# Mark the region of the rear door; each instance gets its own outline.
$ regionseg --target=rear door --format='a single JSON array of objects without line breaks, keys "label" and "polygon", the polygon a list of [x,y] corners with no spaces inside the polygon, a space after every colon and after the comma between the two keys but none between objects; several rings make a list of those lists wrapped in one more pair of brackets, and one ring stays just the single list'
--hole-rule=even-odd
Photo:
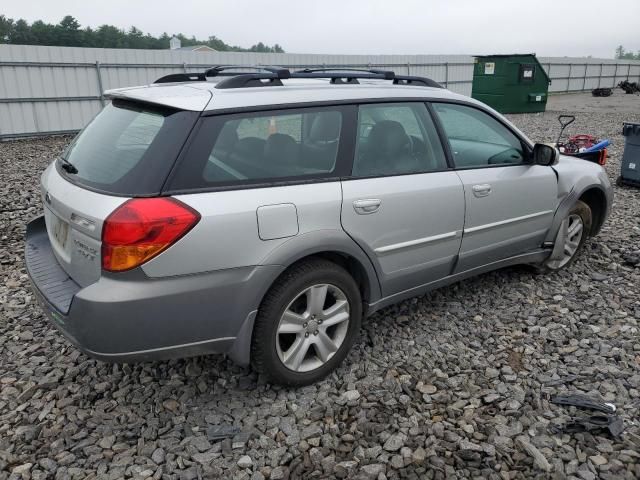
[{"label": "rear door", "polygon": [[464,233],[456,273],[468,270],[541,247],[552,220],[557,204],[557,178],[552,168],[532,164],[528,153],[520,138],[503,124],[484,111],[470,106],[442,103],[435,103],[434,108],[449,141],[457,173],[464,186],[466,205]]},{"label": "rear door", "polygon": [[343,182],[342,225],[346,232],[365,250],[376,266],[381,280],[383,295],[387,296],[449,276],[460,246],[464,219],[464,194],[462,184],[455,172],[448,170],[445,156],[434,125],[424,104],[416,102],[360,105],[359,109],[356,148],[351,177]]}]

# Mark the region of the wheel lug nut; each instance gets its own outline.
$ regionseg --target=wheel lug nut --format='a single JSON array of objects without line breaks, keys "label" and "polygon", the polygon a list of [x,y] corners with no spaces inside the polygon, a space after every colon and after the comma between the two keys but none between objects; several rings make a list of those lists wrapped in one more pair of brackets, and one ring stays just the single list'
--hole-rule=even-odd
[{"label": "wheel lug nut", "polygon": [[318,322],[318,324],[322,324],[323,320],[322,322],[322,319],[319,319]]},{"label": "wheel lug nut", "polygon": [[314,335],[318,335],[319,331],[317,329],[315,332],[314,330]]},{"label": "wheel lug nut", "polygon": [[303,326],[305,329],[307,327],[307,323],[304,323]]},{"label": "wheel lug nut", "polygon": [[305,337],[309,337],[309,333],[307,331],[305,334]]}]

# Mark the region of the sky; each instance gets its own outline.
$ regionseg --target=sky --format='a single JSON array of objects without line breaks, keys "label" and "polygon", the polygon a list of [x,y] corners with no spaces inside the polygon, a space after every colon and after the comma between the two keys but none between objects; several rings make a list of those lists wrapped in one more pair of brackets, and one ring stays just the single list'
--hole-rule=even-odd
[{"label": "sky", "polygon": [[83,26],[95,27],[107,23],[126,29],[134,25],[144,32],[159,35],[164,32],[179,33],[205,39],[212,34],[229,44],[248,47],[260,41],[270,45],[278,43],[289,53],[376,54],[461,54],[536,53],[540,56],[587,56],[613,58],[616,46],[623,45],[627,50],[640,51],[640,0],[539,0],[526,2],[518,0],[109,0],[0,0],[0,13],[14,19],[23,18],[31,22],[38,19],[57,24],[65,14],[73,15]]}]

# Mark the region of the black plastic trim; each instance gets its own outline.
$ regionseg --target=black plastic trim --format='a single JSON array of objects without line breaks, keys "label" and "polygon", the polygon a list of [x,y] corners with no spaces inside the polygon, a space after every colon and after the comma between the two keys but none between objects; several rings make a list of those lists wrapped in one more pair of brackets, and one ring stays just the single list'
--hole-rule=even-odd
[{"label": "black plastic trim", "polygon": [[206,81],[206,77],[204,73],[177,73],[175,74],[171,74],[161,77],[154,82],[154,84],[169,83],[187,82],[200,81]]},{"label": "black plastic trim", "polygon": [[283,85],[280,79],[276,74],[266,73],[265,74],[257,73],[255,74],[243,74],[229,77],[222,80],[215,85],[215,89],[226,89],[245,88],[258,87],[283,86]]},{"label": "black plastic trim", "polygon": [[441,144],[445,153],[447,164],[450,170],[455,169],[455,163],[451,147],[447,136],[439,117],[435,111],[433,107],[431,102],[425,102],[426,107],[429,114],[435,126]]},{"label": "black plastic trim", "polygon": [[40,216],[27,224],[25,248],[25,261],[28,273],[34,287],[44,300],[60,314],[64,315],[68,314],[73,297],[82,289],[64,270],[57,261],[47,233],[44,217]]}]

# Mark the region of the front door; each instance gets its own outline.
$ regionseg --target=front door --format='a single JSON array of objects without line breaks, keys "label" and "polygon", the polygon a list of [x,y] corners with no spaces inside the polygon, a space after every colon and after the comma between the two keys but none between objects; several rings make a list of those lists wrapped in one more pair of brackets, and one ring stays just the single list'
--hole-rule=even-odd
[{"label": "front door", "polygon": [[449,141],[457,172],[464,186],[466,207],[464,231],[456,273],[468,270],[541,247],[557,206],[557,181],[553,168],[532,164],[520,139],[504,125],[493,117],[477,108],[455,104],[435,103],[434,107]]},{"label": "front door", "polygon": [[444,277],[450,274],[460,247],[464,218],[464,195],[462,183],[456,173],[447,169],[446,159],[435,128],[424,103],[397,103],[362,105],[359,110],[356,149],[351,179],[342,182],[343,195],[342,214],[343,229],[365,250],[376,266],[385,297]]}]

